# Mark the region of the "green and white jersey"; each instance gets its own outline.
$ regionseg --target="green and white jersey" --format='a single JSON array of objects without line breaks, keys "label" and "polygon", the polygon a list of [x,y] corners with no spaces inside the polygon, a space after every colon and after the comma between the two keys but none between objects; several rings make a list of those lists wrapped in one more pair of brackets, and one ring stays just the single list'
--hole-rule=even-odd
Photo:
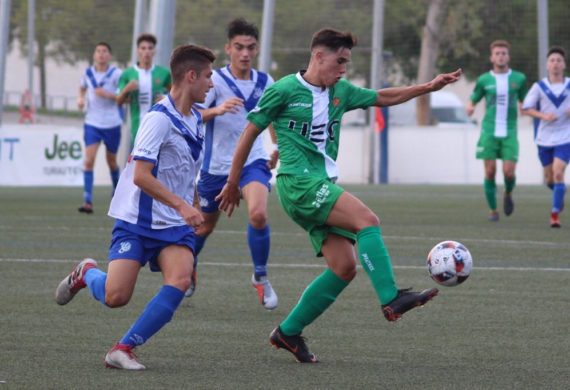
[{"label": "green and white jersey", "polygon": [[506,73],[495,73],[491,71],[482,75],[478,78],[473,92],[470,98],[473,103],[478,103],[484,96],[486,103],[486,111],[482,125],[483,131],[492,134],[496,137],[503,138],[516,133],[517,129],[517,118],[518,106],[517,102],[522,102],[526,96],[527,90],[526,76],[518,71],[510,70]]},{"label": "green and white jersey", "polygon": [[119,94],[131,80],[136,80],[140,83],[138,90],[132,91],[130,95],[131,134],[133,143],[142,118],[150,109],[160,95],[167,95],[171,84],[171,75],[169,69],[154,64],[149,70],[140,68],[136,64],[123,72],[119,80],[118,89]]},{"label": "green and white jersey", "polygon": [[345,112],[359,108],[366,108],[375,104],[377,97],[377,91],[355,86],[345,79],[340,80],[333,86],[325,89],[306,83],[300,72],[282,78],[267,89],[256,107],[248,115],[247,120],[260,129],[264,129],[272,122],[277,138],[280,160],[279,174],[307,175],[334,179],[338,177],[338,169],[336,163],[340,137],[340,125],[342,117]]}]

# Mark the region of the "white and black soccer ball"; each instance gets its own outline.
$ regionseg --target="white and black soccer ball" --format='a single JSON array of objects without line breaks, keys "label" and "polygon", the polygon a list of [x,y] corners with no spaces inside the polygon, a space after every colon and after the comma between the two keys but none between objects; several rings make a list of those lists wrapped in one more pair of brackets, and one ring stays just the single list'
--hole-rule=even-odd
[{"label": "white and black soccer ball", "polygon": [[455,286],[464,282],[470,275],[473,265],[472,257],[468,249],[461,243],[454,241],[443,241],[434,246],[429,253],[427,257],[427,265],[428,271],[432,279],[443,286]]}]

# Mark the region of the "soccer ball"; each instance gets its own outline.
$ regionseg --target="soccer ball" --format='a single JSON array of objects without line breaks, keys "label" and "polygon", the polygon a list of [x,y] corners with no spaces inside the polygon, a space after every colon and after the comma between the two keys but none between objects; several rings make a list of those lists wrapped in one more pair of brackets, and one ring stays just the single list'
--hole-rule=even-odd
[{"label": "soccer ball", "polygon": [[461,243],[454,241],[443,241],[434,246],[429,253],[427,257],[427,265],[428,271],[432,279],[443,286],[455,286],[464,282],[470,275],[472,268],[472,257],[468,249]]}]

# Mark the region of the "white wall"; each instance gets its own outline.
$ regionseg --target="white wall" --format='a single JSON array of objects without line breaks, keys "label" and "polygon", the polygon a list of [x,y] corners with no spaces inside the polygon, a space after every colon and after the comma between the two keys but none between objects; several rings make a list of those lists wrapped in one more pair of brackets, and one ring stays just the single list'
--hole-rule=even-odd
[{"label": "white wall", "polygon": [[[480,184],[483,180],[483,161],[475,159],[475,150],[480,131],[478,127],[432,127],[394,127],[389,130],[389,169],[388,173],[389,183],[474,184]],[[340,172],[339,183],[365,183],[368,176],[367,156],[369,152],[366,128],[345,126],[342,130],[340,150],[338,161]],[[537,156],[537,150],[533,140],[532,126],[525,119],[519,130],[519,161],[517,169],[517,184],[542,184],[542,169]],[[502,182],[502,175],[498,175],[499,182]]]}]

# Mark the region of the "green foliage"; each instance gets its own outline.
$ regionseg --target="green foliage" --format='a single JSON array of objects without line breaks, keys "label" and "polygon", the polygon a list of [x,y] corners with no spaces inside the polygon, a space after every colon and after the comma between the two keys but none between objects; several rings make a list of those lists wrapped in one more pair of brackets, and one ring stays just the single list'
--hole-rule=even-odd
[{"label": "green foliage", "polygon": [[[62,61],[73,64],[79,61],[91,61],[94,47],[100,41],[108,42],[112,47],[115,60],[125,65],[130,59],[130,52],[133,20],[134,0],[119,1],[109,0],[44,0],[36,2],[36,11],[35,24],[37,44],[46,47],[46,55],[58,61]],[[14,6],[14,17],[17,34],[22,44],[22,50],[27,51],[27,20],[28,4],[27,0],[16,0]]]}]

